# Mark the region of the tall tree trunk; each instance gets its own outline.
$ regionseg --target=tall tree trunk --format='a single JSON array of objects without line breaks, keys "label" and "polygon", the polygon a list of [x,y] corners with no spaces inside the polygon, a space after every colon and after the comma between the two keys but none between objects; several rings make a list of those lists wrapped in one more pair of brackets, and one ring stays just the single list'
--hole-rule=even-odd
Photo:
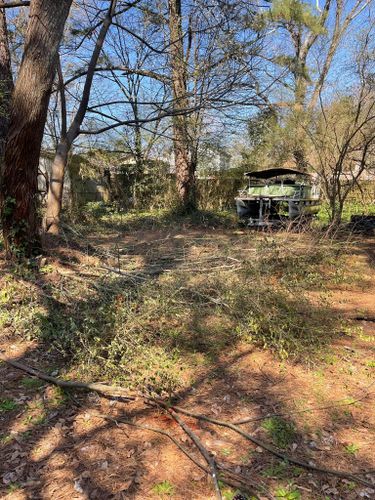
[{"label": "tall tree trunk", "polygon": [[52,84],[54,79],[58,51],[66,20],[73,0],[33,0],[31,4],[23,56],[19,73],[12,99],[9,129],[5,149],[3,179],[1,193],[2,218],[4,239],[8,255],[20,252],[30,255],[40,250],[40,242],[38,209],[38,169],[40,153]]},{"label": "tall tree trunk", "polygon": [[[72,122],[68,130],[62,130],[61,137],[52,166],[51,176],[47,198],[47,207],[43,225],[45,231],[54,234],[58,234],[62,204],[64,180],[68,157],[71,147],[74,141],[79,135],[81,126],[85,116],[89,102],[94,74],[99,57],[116,8],[117,0],[112,0],[98,36],[88,67],[87,74],[80,104]],[[61,99],[64,103],[65,98],[62,95]],[[60,88],[62,86],[60,77]]]},{"label": "tall tree trunk", "polygon": [[0,181],[2,176],[1,169],[5,146],[5,141],[8,130],[9,122],[10,104],[11,94],[13,90],[13,81],[11,67],[11,60],[8,39],[7,25],[5,11],[4,9],[0,9]]},{"label": "tall tree trunk", "polygon": [[181,4],[181,0],[169,0],[169,19],[170,41],[170,61],[172,72],[172,88],[174,103],[173,130],[173,136],[176,178],[179,201],[182,209],[188,212],[196,208],[195,185],[195,167],[190,160],[190,153],[187,120],[184,110],[187,110],[189,104],[187,96],[187,72],[184,54],[182,22]]},{"label": "tall tree trunk", "polygon": [[[67,135],[67,112],[65,92],[63,75],[60,58],[58,57],[57,71],[58,77],[58,85],[60,97],[61,115],[61,134],[60,139],[57,145],[54,160],[52,165],[51,174],[49,178],[47,196],[47,205],[46,214],[43,221],[43,229],[48,230],[47,226],[50,214],[60,214],[62,202],[63,186],[66,166],[68,161],[70,146]],[[58,224],[55,225],[51,232],[58,233]]]},{"label": "tall tree trunk", "polygon": [[[144,168],[143,156],[142,141],[142,134],[141,129],[139,123],[136,123],[134,128],[135,138],[134,150],[135,162],[135,174],[133,180],[132,196],[133,200],[132,203],[133,207],[137,207],[138,201],[138,189],[139,183],[142,177]],[[133,106],[134,115],[137,119],[139,115],[138,112],[138,105],[136,100]]]},{"label": "tall tree trunk", "polygon": [[306,60],[308,52],[298,48],[296,54],[296,58],[298,62],[294,76],[295,78],[295,87],[293,108],[295,129],[294,132],[294,145],[292,153],[298,169],[299,170],[305,173],[308,169],[308,164],[306,156],[304,123],[306,119],[305,110],[308,80],[307,79],[307,67]]}]

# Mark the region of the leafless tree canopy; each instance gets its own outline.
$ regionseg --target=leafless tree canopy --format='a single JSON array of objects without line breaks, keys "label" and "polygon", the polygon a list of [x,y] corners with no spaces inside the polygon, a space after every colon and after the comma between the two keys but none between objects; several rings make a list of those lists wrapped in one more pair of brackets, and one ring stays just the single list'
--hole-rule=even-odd
[{"label": "leafless tree canopy", "polygon": [[[200,0],[162,0],[155,2],[144,0],[77,0],[70,9],[70,2],[62,2],[66,8],[59,22],[48,17],[46,1],[1,2],[0,45],[0,76],[3,95],[0,142],[5,140],[9,119],[8,147],[5,153],[2,196],[4,234],[7,241],[14,232],[34,241],[38,240],[40,221],[36,214],[38,200],[37,169],[42,138],[44,152],[54,158],[48,185],[47,207],[43,226],[45,231],[58,232],[67,165],[72,151],[106,150],[120,151],[135,162],[135,178],[141,178],[147,161],[172,159],[180,208],[186,211],[196,208],[196,173],[200,166],[201,151],[211,147],[231,150],[231,143],[244,143],[248,122],[260,113],[273,113],[276,127],[264,144],[282,151],[284,156],[301,168],[323,171],[318,165],[330,163],[322,145],[322,122],[329,129],[331,125],[326,110],[334,100],[351,103],[347,110],[351,127],[356,127],[363,116],[363,105],[354,99],[358,88],[363,89],[363,79],[358,71],[350,76],[347,67],[348,60],[355,62],[357,55],[347,47],[356,45],[359,36],[367,36],[368,42],[361,55],[370,54],[373,29],[371,0],[342,1],[330,0],[316,4],[287,0],[277,0],[271,4],[238,0],[204,2]],[[352,179],[354,185],[369,165],[371,148],[365,140],[354,145],[361,166]],[[32,74],[32,84],[24,84],[29,77],[29,60],[41,62],[40,53],[46,53],[45,64]],[[46,42],[37,18],[39,11],[45,16],[51,42]],[[27,230],[17,231],[11,224],[24,220]],[[318,114],[320,127],[311,128],[311,119]],[[13,79],[15,83],[11,112],[8,111]],[[27,149],[14,141],[21,140],[21,127]],[[360,106],[360,112],[353,119],[352,107]],[[339,151],[347,163],[348,148]],[[339,77],[340,71],[347,76],[347,84]],[[13,240],[17,245],[24,238],[20,236]],[[312,155],[310,147],[320,150]],[[362,134],[362,126],[355,137]]]}]

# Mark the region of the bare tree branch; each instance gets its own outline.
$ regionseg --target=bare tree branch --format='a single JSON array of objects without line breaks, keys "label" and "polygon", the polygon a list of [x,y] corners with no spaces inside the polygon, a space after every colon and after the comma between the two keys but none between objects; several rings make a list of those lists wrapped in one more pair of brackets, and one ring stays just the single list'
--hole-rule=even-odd
[{"label": "bare tree branch", "polygon": [[21,7],[30,6],[30,0],[18,0],[20,1],[5,2],[1,2],[0,4],[0,8],[8,8]]}]

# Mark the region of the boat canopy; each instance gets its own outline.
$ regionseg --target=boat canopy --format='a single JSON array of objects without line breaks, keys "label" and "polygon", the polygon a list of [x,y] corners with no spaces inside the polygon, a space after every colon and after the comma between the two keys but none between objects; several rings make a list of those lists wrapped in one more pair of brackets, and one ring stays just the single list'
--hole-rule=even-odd
[{"label": "boat canopy", "polygon": [[255,171],[247,172],[243,175],[250,177],[261,179],[267,179],[283,175],[297,175],[310,176],[310,174],[293,169],[287,168],[272,168],[270,169]]}]

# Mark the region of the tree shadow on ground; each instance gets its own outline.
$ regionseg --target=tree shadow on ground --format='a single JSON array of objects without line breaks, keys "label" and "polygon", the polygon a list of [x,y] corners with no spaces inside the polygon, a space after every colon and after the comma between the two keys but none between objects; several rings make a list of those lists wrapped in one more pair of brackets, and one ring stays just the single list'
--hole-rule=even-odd
[{"label": "tree shadow on ground", "polygon": [[[127,212],[114,212],[104,207],[91,214],[89,224],[91,228],[93,225],[105,231],[117,231],[121,233],[131,233],[135,231],[161,229],[171,228],[180,229],[192,228],[196,227],[200,229],[204,228],[227,227],[237,227],[235,215],[224,211],[196,210],[186,214],[182,213],[175,209],[164,209],[142,212],[135,210]],[[85,225],[80,225],[80,229],[85,233]],[[79,225],[82,221],[78,220]],[[70,226],[67,226],[69,232]]]},{"label": "tree shadow on ground", "polygon": [[[180,439],[182,434],[166,416],[154,409],[122,403],[104,407],[92,398],[75,394],[74,399],[61,405],[57,410],[57,414],[42,426],[30,426],[31,436],[21,442],[24,466],[20,472],[15,463],[13,470],[19,473],[17,480],[29,494],[36,498],[50,498],[58,486],[61,499],[72,494],[73,484],[77,493],[81,491],[90,498],[137,498],[144,494],[144,480],[156,455],[149,456],[147,451],[155,448],[159,457],[168,446],[168,440],[146,432],[146,438],[127,426],[122,428],[115,422],[105,422],[95,417],[96,410],[113,416],[115,420],[123,419],[151,423],[153,427],[166,428]],[[354,420],[350,412],[342,412],[340,421],[337,416],[338,407],[332,406],[317,412],[317,426],[322,432],[321,437],[316,437],[317,430],[309,431],[302,425],[297,410],[294,416],[284,392],[278,397],[275,387],[290,386],[292,377],[282,375],[276,376],[265,368],[262,372],[254,373],[250,381],[235,369],[238,362],[244,362],[250,353],[246,351],[236,355],[210,369],[190,387],[176,395],[177,405],[224,420],[235,421],[247,411],[253,420],[242,428],[267,442],[273,441],[273,436],[263,430],[259,434],[260,419],[272,412],[283,416],[281,421],[286,422],[294,429],[281,451],[298,459],[327,467],[346,469],[361,472],[374,469],[371,459],[343,457],[337,467],[337,455],[339,448],[331,438],[339,433],[341,429],[353,426]],[[296,488],[301,487],[315,495],[327,490],[327,497],[335,496],[334,491],[346,492],[349,498],[358,498],[348,494],[364,490],[332,476],[310,472],[259,450],[252,444],[240,439],[236,434],[204,422],[198,423],[191,418],[181,417],[198,433],[208,449],[214,452],[218,462],[234,470],[239,468],[250,484],[258,484],[261,494],[280,485],[293,482]],[[178,480],[174,477],[174,483],[179,495],[191,490],[191,469],[186,462]],[[51,428],[58,432],[58,441],[39,458],[34,458],[45,437],[51,434]],[[5,458],[15,452],[11,444],[2,445]],[[10,414],[1,429],[5,433],[13,428]],[[39,354],[31,351],[22,356],[21,360],[30,363],[30,357]],[[2,463],[1,470],[9,472],[9,464]],[[333,447],[327,451],[322,448],[327,441]],[[111,486],[105,478],[109,470],[111,474]],[[74,427],[79,419],[83,423],[79,430]],[[91,413],[90,418],[86,420],[86,415]],[[197,498],[193,495],[184,498]]]},{"label": "tree shadow on ground", "polygon": [[[20,483],[38,499],[51,496],[51,480],[60,485],[62,477],[55,471],[63,470],[70,483],[70,489],[60,494],[71,495],[73,483],[76,493],[89,494],[89,498],[136,498],[145,490],[142,475],[150,471],[147,450],[165,446],[166,439],[154,436],[148,437],[144,448],[144,437],[128,427],[125,434],[112,422],[94,421],[93,428],[74,430],[75,419],[95,410],[97,401],[89,397],[75,396],[74,400],[61,404],[43,425],[31,424],[26,432],[31,431],[31,439],[19,442],[25,456],[20,461],[26,465],[17,471],[16,463],[11,466],[17,473],[12,483]],[[240,363],[248,358],[252,350],[237,352],[235,348],[241,337],[237,337],[232,324],[215,326],[211,321],[217,312],[217,304],[207,303],[207,297],[192,293],[189,287],[182,294],[189,312],[184,320],[178,322],[178,334],[164,339],[166,351],[176,346],[182,358],[201,353],[211,362],[199,368],[199,376],[194,377],[191,384],[175,392],[175,398],[180,406],[198,408],[203,413],[219,412],[221,420],[236,420],[239,412],[249,411],[254,418],[259,418],[270,412],[290,414],[290,406],[285,396],[293,391],[293,381],[284,374],[275,375],[274,371],[262,367],[254,373],[241,367]],[[116,276],[116,287],[106,286],[101,279],[94,280],[82,296],[79,290],[73,303],[64,300],[64,280],[57,285],[40,272],[24,276],[24,280],[40,290],[45,313],[41,319],[38,343],[16,359],[46,370],[57,363],[63,373],[76,369],[78,360],[75,355],[74,345],[83,340],[76,334],[93,330],[83,339],[88,350],[93,348],[97,334],[106,335],[114,328],[114,318],[110,316],[101,317],[103,302],[114,308],[119,302],[119,290],[124,297],[130,292],[135,293],[134,307],[141,296],[135,294],[142,287],[151,287],[157,278],[164,276],[181,265],[181,261],[177,259],[168,260],[155,274],[155,265],[167,250],[176,252],[185,250],[189,243],[182,241],[168,249],[163,244],[144,252],[143,279]],[[220,460],[241,468],[245,474],[261,482],[268,482],[260,473],[275,462],[273,457],[255,451],[255,446],[240,444],[239,437],[226,438],[233,449],[243,450],[247,447],[252,452],[240,462],[227,456],[220,456]],[[328,453],[306,446],[304,429],[292,414],[287,419],[296,429],[292,443],[288,443],[288,452],[293,444],[298,444],[294,454],[307,461],[336,462]],[[113,407],[106,403],[104,409],[118,418],[139,419],[155,418],[158,423],[165,422],[155,410],[140,406],[116,402]],[[100,451],[94,449],[86,458],[83,449],[89,442],[98,442],[101,436],[106,440],[112,459],[99,460]],[[44,438],[48,437],[52,427],[58,431],[57,442],[40,459],[34,456]],[[19,415],[19,411],[9,411],[2,423],[2,436],[9,436]],[[203,423],[200,428],[210,443],[222,439],[224,431]],[[116,477],[119,483],[114,489],[102,478],[107,474],[104,462],[116,464]],[[192,488],[188,470],[187,474],[182,474],[176,485],[181,493]],[[320,491],[328,480],[329,487],[336,488],[339,483],[318,475],[317,487],[310,486],[314,493]],[[66,340],[70,346],[70,355],[60,356],[56,351],[48,352],[52,344],[56,347]],[[342,415],[342,420],[335,419],[336,433],[354,424],[349,415]],[[358,471],[374,468],[369,459],[353,460]],[[328,409],[318,413],[320,421],[332,425],[332,415]],[[308,472],[299,472],[295,482],[304,484],[313,478]],[[13,454],[13,442],[2,444],[4,456]],[[246,425],[247,430],[258,432],[259,422]],[[9,473],[9,465],[3,462],[0,468]],[[283,474],[290,478],[290,469],[284,466]],[[271,306],[277,298],[276,294],[268,298]],[[286,309],[296,308],[292,301],[286,304]],[[122,436],[113,443],[113,432]],[[283,398],[277,391],[284,386]],[[0,368],[4,373],[8,368],[3,364]],[[63,291],[56,295],[56,286]],[[213,443],[213,448],[224,446]],[[64,422],[58,422],[62,414]]]}]

